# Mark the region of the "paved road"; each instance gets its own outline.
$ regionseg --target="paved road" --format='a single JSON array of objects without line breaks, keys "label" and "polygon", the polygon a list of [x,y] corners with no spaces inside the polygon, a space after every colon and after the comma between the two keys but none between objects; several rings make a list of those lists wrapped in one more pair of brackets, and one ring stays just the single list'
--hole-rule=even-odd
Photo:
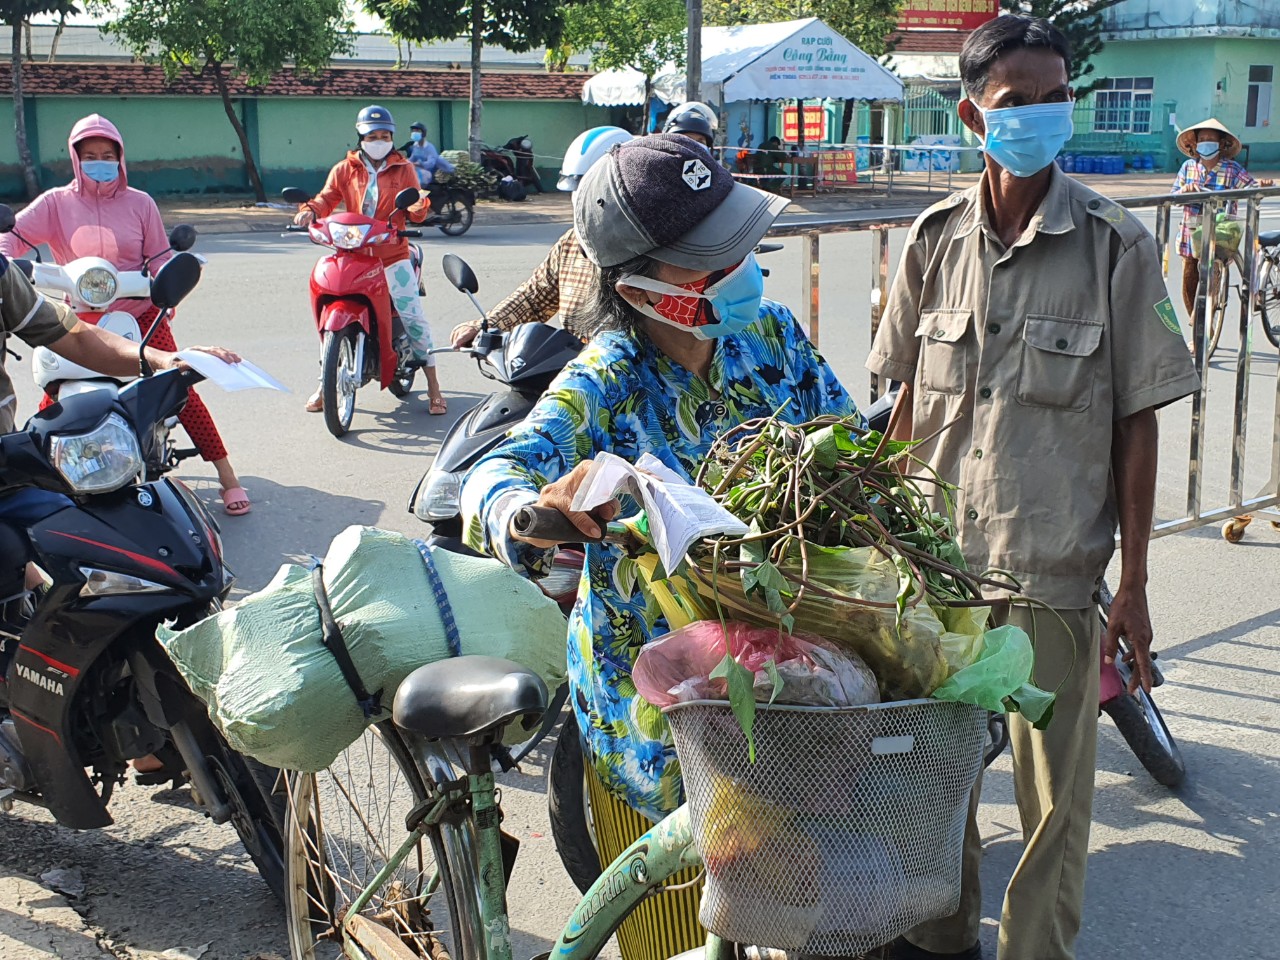
[{"label": "paved road", "polygon": [[[1211,528],[1162,540],[1152,546],[1152,613],[1170,679],[1159,698],[1193,772],[1178,797],[1152,783],[1105,720],[1100,744],[1097,811],[1082,958],[1275,957],[1273,908],[1280,894],[1280,590],[1275,585],[1280,535],[1262,523],[1241,546],[1228,546]],[[225,521],[226,547],[244,592],[261,588],[281,562],[324,551],[331,538],[350,523],[372,524],[417,534],[425,529],[404,511],[406,499],[453,419],[489,390],[472,363],[460,357],[441,357],[441,373],[451,403],[448,417],[429,417],[423,391],[401,405],[386,394],[362,392],[354,431],[340,443],[300,407],[316,376],[316,345],[305,311],[305,280],[316,251],[300,239],[261,234],[207,238],[201,249],[210,259],[205,279],[176,322],[180,343],[226,343],[262,364],[291,387],[294,395],[206,393],[256,507],[250,517]],[[101,832],[77,834],[54,826],[37,810],[0,818],[0,958],[201,956],[208,960],[235,960],[286,953],[279,914],[229,829],[210,826],[192,809],[186,795],[129,786],[112,803],[118,824]],[[520,958],[546,950],[574,900],[548,837],[537,757],[523,776],[506,777],[507,827],[524,841],[511,899]],[[474,310],[440,278],[439,255],[449,249],[470,259],[482,280],[481,301],[490,306],[528,274],[562,227],[550,224],[500,228],[478,226],[462,240],[428,239],[428,311],[438,341]],[[855,395],[865,397],[870,247],[865,236],[839,236],[822,244],[822,347]],[[986,916],[997,916],[1001,889],[1016,861],[1020,837],[1006,757],[985,780]],[[1276,394],[1276,357],[1256,347],[1248,483],[1259,487],[1269,473],[1266,451]],[[1231,404],[1226,350],[1211,371],[1207,501],[1224,495]],[[1175,517],[1184,494],[1188,403],[1163,414],[1164,448],[1159,513]],[[771,296],[800,304],[799,246],[769,257]],[[84,889],[69,900],[29,882],[55,868],[72,871],[61,886]],[[189,462],[180,473],[212,502],[218,490],[208,466]],[[30,410],[33,390],[19,379],[21,405]],[[987,920],[983,938],[994,948],[994,920]]]}]

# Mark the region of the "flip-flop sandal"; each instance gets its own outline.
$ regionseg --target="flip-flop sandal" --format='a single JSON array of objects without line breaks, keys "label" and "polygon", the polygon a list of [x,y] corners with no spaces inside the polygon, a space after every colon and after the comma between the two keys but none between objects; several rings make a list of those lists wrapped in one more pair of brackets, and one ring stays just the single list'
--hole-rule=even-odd
[{"label": "flip-flop sandal", "polygon": [[448,410],[447,400],[442,397],[430,400],[430,414],[433,416],[441,416],[447,414]]},{"label": "flip-flop sandal", "polygon": [[247,493],[241,485],[233,488],[224,489],[221,493],[221,499],[224,505],[224,511],[230,516],[241,516],[250,512],[252,506]]},{"label": "flip-flop sandal", "polygon": [[317,394],[316,396],[308,400],[305,406],[306,412],[313,413],[318,413],[323,411],[323,399],[321,395]]}]

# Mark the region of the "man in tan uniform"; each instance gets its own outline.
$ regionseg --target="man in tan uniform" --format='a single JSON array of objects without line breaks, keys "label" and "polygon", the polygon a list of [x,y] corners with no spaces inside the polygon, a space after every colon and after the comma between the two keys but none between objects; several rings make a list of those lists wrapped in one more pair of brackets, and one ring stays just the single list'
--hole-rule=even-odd
[{"label": "man in tan uniform", "polygon": [[[1113,549],[1117,523],[1123,536],[1122,572],[1111,613],[1107,652],[1123,634],[1134,648],[1135,681],[1149,687],[1151,630],[1146,598],[1147,546],[1152,520],[1157,453],[1156,408],[1192,393],[1199,385],[1164,286],[1155,241],[1145,228],[1122,208],[1062,174],[1052,161],[1071,134],[1070,50],[1064,37],[1046,21],[1003,15],[970,34],[959,59],[968,98],[958,105],[962,121],[983,140],[987,163],[981,183],[930,208],[913,225],[867,367],[903,384],[895,436],[934,437],[918,451],[956,490],[956,518],[961,548],[971,569],[1011,572],[1027,595],[1055,609],[1053,614],[1019,607],[1000,616],[1023,627],[1036,638],[1036,683],[1048,690],[1060,687],[1054,719],[1042,733],[1015,715],[1010,718],[1015,787],[1026,847],[1006,893],[999,937],[999,960],[1071,960],[1081,920],[1095,762],[1100,636],[1094,599]],[[967,831],[962,902],[957,915],[919,927],[893,946],[898,959],[977,958],[981,907],[978,879],[981,851],[975,819]]]}]

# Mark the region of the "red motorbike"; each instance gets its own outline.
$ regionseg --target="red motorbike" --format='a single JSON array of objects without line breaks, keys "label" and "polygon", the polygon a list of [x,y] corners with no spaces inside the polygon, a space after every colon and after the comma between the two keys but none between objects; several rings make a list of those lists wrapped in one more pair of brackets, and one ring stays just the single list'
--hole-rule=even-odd
[{"label": "red motorbike", "polygon": [[[396,237],[422,237],[421,230],[399,228],[392,222],[370,218],[358,213],[342,212],[315,221],[306,227],[289,225],[289,232],[307,232],[313,242],[334,249],[317,262],[310,279],[311,308],[322,344],[321,394],[326,425],[334,437],[342,437],[351,426],[357,389],[374,379],[399,399],[409,394],[419,365],[413,356],[410,341],[393,306],[382,260],[371,249]],[[408,188],[396,196],[396,209],[402,213],[419,201],[419,191]],[[287,202],[301,204],[312,198],[300,188],[286,188],[281,195]],[[421,251],[411,245],[411,256],[421,295]]]}]

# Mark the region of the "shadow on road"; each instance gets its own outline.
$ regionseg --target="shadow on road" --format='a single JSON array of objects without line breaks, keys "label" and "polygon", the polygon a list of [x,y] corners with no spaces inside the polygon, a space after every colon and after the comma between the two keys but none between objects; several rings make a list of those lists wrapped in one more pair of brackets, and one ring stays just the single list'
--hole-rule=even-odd
[{"label": "shadow on road", "polygon": [[[384,452],[420,454],[438,446],[454,423],[467,411],[482,399],[478,394],[444,392],[448,403],[448,413],[440,416],[430,416],[428,396],[425,389],[413,393],[391,410],[357,410],[351,429],[340,441],[351,446]],[[425,472],[430,461],[425,459],[422,467]]]}]

